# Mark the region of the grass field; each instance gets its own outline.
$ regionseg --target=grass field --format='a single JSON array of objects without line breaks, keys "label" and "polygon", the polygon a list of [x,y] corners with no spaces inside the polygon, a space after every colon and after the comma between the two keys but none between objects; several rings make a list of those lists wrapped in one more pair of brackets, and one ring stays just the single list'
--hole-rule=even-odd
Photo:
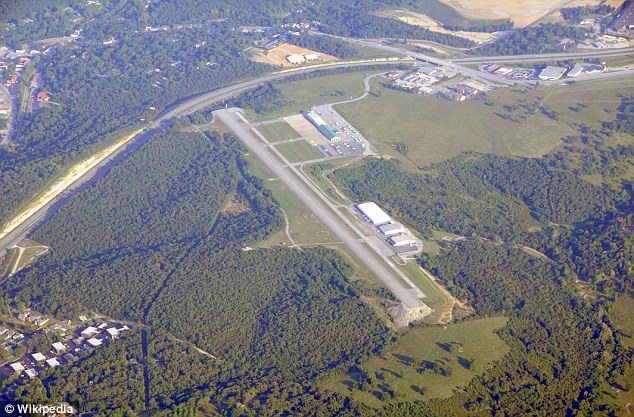
[{"label": "grass field", "polygon": [[[610,311],[610,318],[620,333],[624,341],[629,347],[634,349],[634,297],[630,294],[620,294],[616,299]],[[630,368],[624,376],[616,378],[616,382],[618,386],[611,386],[607,384],[603,385],[604,399],[608,402],[614,404],[621,408],[623,416],[628,415],[626,408],[626,404],[634,404],[634,367],[634,363],[630,363]],[[629,386],[629,391],[622,388]]]},{"label": "grass field", "polygon": [[[599,128],[602,121],[612,119],[620,101],[620,95],[634,95],[634,84],[630,78],[619,80],[609,80],[563,86],[500,89],[489,93],[486,101],[474,100],[462,103],[456,103],[432,97],[409,94],[380,87],[372,87],[378,93],[361,101],[337,106],[337,110],[369,139],[377,148],[380,153],[395,157],[404,162],[404,166],[413,168],[448,159],[464,151],[473,151],[527,157],[538,157],[562,145],[561,137],[576,134],[581,124]],[[394,150],[395,143],[404,143],[408,145],[407,155],[402,155]],[[553,120],[542,113],[540,106],[550,112],[556,112],[558,120]]]},{"label": "grass field", "polygon": [[403,268],[419,289],[424,292],[426,296],[423,300],[429,307],[433,308],[441,306],[445,303],[445,297],[440,292],[436,286],[421,270],[416,262],[408,262]]},{"label": "grass field", "polygon": [[49,248],[38,243],[28,239],[24,239],[15,247],[10,249],[2,266],[0,266],[0,277],[4,277],[13,272],[14,273],[22,269],[33,262],[34,260],[48,252]]},{"label": "grass field", "polygon": [[284,122],[275,123],[257,127],[257,130],[270,142],[276,142],[298,138],[300,137],[300,134],[291,127],[288,123]]},{"label": "grass field", "polygon": [[321,158],[322,156],[314,147],[304,140],[294,142],[281,144],[275,147],[292,163],[299,162]]},{"label": "grass field", "polygon": [[248,120],[253,121],[269,120],[296,114],[303,110],[307,110],[316,105],[336,102],[348,99],[352,96],[357,97],[363,93],[363,80],[366,75],[365,71],[347,73],[316,77],[310,79],[287,82],[275,85],[280,89],[284,96],[289,102],[288,104],[271,113],[259,115],[250,110],[245,110],[245,114]]},{"label": "grass field", "polygon": [[286,246],[290,246],[294,243],[299,245],[316,244],[331,244],[338,241],[336,237],[332,236],[323,223],[312,214],[305,205],[298,200],[293,193],[262,164],[256,157],[249,155],[247,158],[249,163],[250,171],[255,175],[263,180],[267,188],[271,190],[275,199],[279,202],[288,219],[289,227],[289,233],[293,242],[288,239],[285,230],[278,231],[263,241],[257,245],[261,247]]},{"label": "grass field", "polygon": [[[375,382],[365,391],[358,390],[357,384],[360,374],[343,373],[331,376],[321,381],[321,387],[348,395],[369,405],[378,407],[384,404],[378,397],[385,388],[395,391],[400,397],[396,401],[407,401],[426,400],[432,398],[447,398],[453,394],[453,389],[466,386],[473,377],[482,373],[496,361],[509,351],[508,347],[494,332],[504,327],[508,319],[499,317],[464,322],[441,327],[414,328],[400,338],[394,346],[382,357],[373,357],[361,365],[362,369],[368,372]],[[419,363],[423,361],[446,361],[445,368],[451,368],[451,375],[445,376],[431,372],[421,374],[418,370],[420,366],[411,364],[413,360]],[[466,360],[474,360],[471,369],[461,364]]]}]

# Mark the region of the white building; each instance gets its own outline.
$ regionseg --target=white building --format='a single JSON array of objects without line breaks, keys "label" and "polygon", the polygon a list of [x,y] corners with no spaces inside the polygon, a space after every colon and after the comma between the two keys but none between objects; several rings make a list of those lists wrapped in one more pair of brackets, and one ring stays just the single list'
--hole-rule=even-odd
[{"label": "white building", "polygon": [[392,236],[404,233],[407,231],[403,225],[396,223],[388,223],[390,224],[385,224],[378,227],[377,229],[383,234],[387,236]]},{"label": "white building", "polygon": [[119,336],[119,330],[113,327],[114,328],[110,328],[106,329],[106,331],[111,337],[115,337]]},{"label": "white building", "polygon": [[90,336],[95,334],[99,332],[98,331],[95,327],[90,326],[83,330],[81,333],[82,336]]},{"label": "white building", "polygon": [[15,363],[10,364],[11,369],[12,368],[14,372],[21,372],[25,369],[23,365],[19,362],[15,362]]},{"label": "white building", "polygon": [[577,65],[568,71],[567,76],[570,77],[574,78],[583,73],[584,69],[584,67],[579,65]]},{"label": "white building", "polygon": [[318,54],[314,53],[310,53],[312,54],[305,54],[304,57],[306,61],[315,61],[320,59]]},{"label": "white building", "polygon": [[92,339],[88,339],[87,342],[90,346],[94,347],[98,347],[99,346],[103,343],[102,340],[94,338],[90,338]]},{"label": "white building", "polygon": [[305,61],[305,57],[303,55],[295,54],[291,54],[286,57],[287,61],[292,64],[296,64],[301,63]]},{"label": "white building", "polygon": [[42,362],[46,360],[46,358],[42,353],[38,352],[35,353],[30,356],[34,357],[32,358],[38,362]]},{"label": "white building", "polygon": [[562,77],[567,70],[568,69],[564,67],[560,67],[548,66],[541,71],[538,77],[543,80],[556,80]]},{"label": "white building", "polygon": [[52,344],[53,349],[58,353],[59,353],[65,350],[66,348],[66,347],[63,343],[59,342],[56,342]]},{"label": "white building", "polygon": [[416,244],[416,240],[410,235],[398,235],[389,238],[389,242],[394,246],[396,247]]},{"label": "white building", "polygon": [[56,367],[60,365],[59,361],[56,358],[46,359],[46,363],[52,368]]},{"label": "white building", "polygon": [[376,203],[372,202],[357,204],[356,208],[373,224],[378,226],[383,224],[390,223],[392,219],[389,215],[382,210]]},{"label": "white building", "polygon": [[35,369],[27,369],[25,372],[30,379],[32,379],[36,378],[39,374]]}]

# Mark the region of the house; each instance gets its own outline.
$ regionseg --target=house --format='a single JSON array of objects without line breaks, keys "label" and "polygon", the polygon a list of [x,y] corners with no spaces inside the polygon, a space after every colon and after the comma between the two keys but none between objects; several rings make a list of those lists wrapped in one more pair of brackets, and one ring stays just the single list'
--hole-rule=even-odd
[{"label": "house", "polygon": [[43,91],[37,94],[37,97],[39,101],[47,102],[50,101],[50,96],[47,92]]},{"label": "house", "polygon": [[58,353],[63,352],[65,349],[66,351],[66,346],[62,343],[60,342],[56,342],[52,344],[53,349]]},{"label": "house", "polygon": [[95,327],[91,326],[89,326],[81,332],[81,335],[85,337],[89,337],[99,332],[98,331]]},{"label": "house", "polygon": [[40,362],[42,362],[46,360],[47,359],[42,353],[38,352],[35,353],[31,355],[35,361]]},{"label": "house", "polygon": [[110,328],[106,329],[106,332],[113,338],[118,337],[119,335],[119,330],[113,327],[114,328]]},{"label": "house", "polygon": [[25,372],[27,376],[31,379],[35,379],[39,374],[35,369],[27,369]]},{"label": "house", "polygon": [[87,342],[90,346],[95,347],[96,347],[100,346],[103,342],[102,340],[94,338],[90,338],[92,339],[88,339]]},{"label": "house", "polygon": [[25,368],[20,362],[16,362],[9,365],[11,369],[15,372],[22,372]]},{"label": "house", "polygon": [[56,367],[60,365],[59,361],[56,358],[46,359],[46,363],[52,368]]}]

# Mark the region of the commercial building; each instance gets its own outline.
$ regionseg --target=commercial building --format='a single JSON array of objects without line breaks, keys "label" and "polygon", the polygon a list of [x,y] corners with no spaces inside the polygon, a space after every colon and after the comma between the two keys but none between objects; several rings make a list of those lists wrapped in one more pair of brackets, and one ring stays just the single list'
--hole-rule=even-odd
[{"label": "commercial building", "polygon": [[413,236],[409,235],[398,235],[396,236],[390,237],[389,240],[390,244],[391,244],[396,247],[410,245],[415,245],[416,241]]},{"label": "commercial building", "polygon": [[302,114],[330,141],[339,140],[340,132],[333,130],[316,112],[312,111],[303,111]]},{"label": "commercial building", "polygon": [[378,226],[383,224],[390,223],[392,219],[389,215],[382,210],[376,203],[372,202],[357,204],[356,208],[373,224]]},{"label": "commercial building", "polygon": [[397,235],[402,233],[406,233],[407,230],[403,225],[395,223],[388,223],[390,224],[385,224],[378,227],[377,229],[383,234],[387,236],[392,236]]},{"label": "commercial building", "polygon": [[296,64],[304,62],[305,60],[304,55],[292,54],[286,57],[287,61],[292,64]]},{"label": "commercial building", "polygon": [[567,70],[568,69],[564,67],[560,67],[548,66],[541,71],[538,77],[543,80],[556,80],[562,77]]},{"label": "commercial building", "polygon": [[309,54],[305,54],[304,57],[306,61],[315,61],[320,59],[319,55],[315,53],[311,53]]},{"label": "commercial building", "polygon": [[567,76],[572,78],[576,77],[582,73],[584,69],[583,66],[577,65],[568,71]]}]

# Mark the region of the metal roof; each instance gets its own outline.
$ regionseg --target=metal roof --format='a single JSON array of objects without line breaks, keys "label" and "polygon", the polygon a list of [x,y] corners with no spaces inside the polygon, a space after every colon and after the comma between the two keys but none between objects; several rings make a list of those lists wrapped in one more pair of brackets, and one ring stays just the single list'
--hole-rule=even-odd
[{"label": "metal roof", "polygon": [[548,66],[542,70],[539,75],[539,78],[548,79],[556,79],[560,78],[566,71],[568,69],[564,67],[560,67]]},{"label": "metal roof", "polygon": [[391,217],[380,208],[376,203],[372,202],[367,202],[356,205],[357,209],[369,219],[373,224],[377,225],[391,222]]}]

